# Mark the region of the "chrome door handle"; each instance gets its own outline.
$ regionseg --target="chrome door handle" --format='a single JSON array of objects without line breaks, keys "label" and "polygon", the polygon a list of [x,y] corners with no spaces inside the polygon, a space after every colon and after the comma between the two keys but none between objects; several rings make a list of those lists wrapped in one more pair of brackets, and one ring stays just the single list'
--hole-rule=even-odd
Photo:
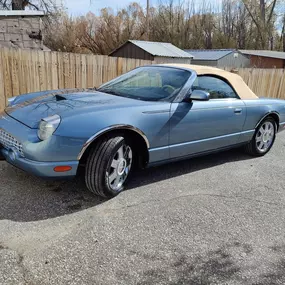
[{"label": "chrome door handle", "polygon": [[234,112],[236,114],[241,114],[242,113],[242,109],[235,109]]}]

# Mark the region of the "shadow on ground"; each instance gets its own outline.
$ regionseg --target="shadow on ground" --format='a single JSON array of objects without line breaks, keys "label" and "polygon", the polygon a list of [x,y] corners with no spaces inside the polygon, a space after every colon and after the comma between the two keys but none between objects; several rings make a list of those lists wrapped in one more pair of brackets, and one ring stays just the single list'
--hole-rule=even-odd
[{"label": "shadow on ground", "polygon": [[[72,213],[92,207],[107,201],[90,193],[89,193],[84,184],[83,179],[77,179],[70,181],[63,182],[55,181],[46,181],[29,175],[9,165],[5,162],[0,162],[0,220],[6,219],[16,221],[26,222],[46,219]],[[207,168],[214,167],[218,165],[235,161],[249,159],[250,157],[243,154],[237,150],[229,152],[226,152],[210,155],[204,157],[187,160],[166,165],[137,172],[128,186],[129,190],[140,186],[147,185],[192,172]]]},{"label": "shadow on ground", "polygon": [[277,245],[278,246],[269,247],[273,254],[274,254],[278,257],[276,262],[271,264],[271,268],[269,271],[262,274],[259,279],[260,281],[252,285],[276,285],[285,284],[285,257],[284,259],[285,253],[285,245],[281,245],[281,246]]},{"label": "shadow on ground", "polygon": [[222,152],[180,161],[151,168],[146,169],[135,174],[133,178],[129,183],[127,188],[131,189],[142,186],[172,178],[183,175],[189,173],[198,171],[204,169],[213,167],[227,163],[244,160],[248,160],[254,157],[245,154],[239,149],[233,149],[235,150],[226,151]]},{"label": "shadow on ground", "polygon": [[[191,252],[181,252],[181,249],[174,250],[175,255],[171,257],[158,254],[154,255],[148,254],[144,252],[130,252],[129,255],[136,255],[150,264],[157,264],[150,269],[140,272],[141,281],[136,284],[142,285],[157,284],[184,285],[202,285],[225,284],[271,285],[278,285],[285,284],[285,261],[284,257],[285,251],[285,246],[278,246],[274,248],[269,248],[272,254],[276,256],[276,262],[273,262],[265,260],[266,270],[263,271],[261,264],[257,263],[253,265],[250,261],[257,254],[254,250],[253,246],[247,243],[243,243],[236,241],[219,247],[213,250],[193,256]],[[129,279],[125,272],[117,272],[118,279]]]},{"label": "shadow on ground", "polygon": [[[223,246],[222,246],[214,250],[210,250],[204,254],[200,254],[195,256],[187,255],[187,252],[182,253],[176,252],[177,256],[172,258],[169,264],[169,259],[163,261],[164,257],[155,256],[156,259],[161,258],[162,265],[143,272],[141,280],[138,284],[142,285],[163,283],[164,284],[177,285],[188,284],[186,285],[195,284],[199,285],[222,284],[230,284],[227,282],[239,282],[241,279],[241,273],[242,269],[237,259],[238,255],[243,254],[250,255],[252,251],[251,245],[243,244],[237,242]],[[153,257],[143,254],[142,258],[150,260]],[[118,277],[120,277],[120,273],[118,273]]]}]

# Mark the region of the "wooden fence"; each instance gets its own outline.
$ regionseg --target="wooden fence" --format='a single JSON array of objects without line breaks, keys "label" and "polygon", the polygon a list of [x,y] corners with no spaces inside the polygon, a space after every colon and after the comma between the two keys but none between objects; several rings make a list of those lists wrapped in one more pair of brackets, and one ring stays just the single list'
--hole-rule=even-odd
[{"label": "wooden fence", "polygon": [[246,83],[253,91],[257,96],[262,97],[270,97],[274,98],[285,99],[285,69],[259,69],[243,68],[238,70],[238,74],[243,78]]},{"label": "wooden fence", "polygon": [[105,82],[138,66],[152,64],[152,61],[132,59],[119,58],[97,55],[80,54],[56,52],[38,51],[30,50],[12,49],[0,48],[0,111],[4,109],[8,98],[30,92],[46,90],[53,90],[65,88],[82,88],[98,86]]},{"label": "wooden fence", "polygon": [[[0,51],[0,111],[4,109],[8,98],[14,96],[25,93],[44,90],[52,90],[66,88],[81,88],[98,86],[107,81],[140,65],[152,64],[154,62],[142,60],[118,58],[105,56],[68,53],[39,51],[1,48]],[[245,81],[258,96],[263,97],[261,96],[285,99],[285,71],[282,69],[239,69],[238,73],[243,77]]]}]

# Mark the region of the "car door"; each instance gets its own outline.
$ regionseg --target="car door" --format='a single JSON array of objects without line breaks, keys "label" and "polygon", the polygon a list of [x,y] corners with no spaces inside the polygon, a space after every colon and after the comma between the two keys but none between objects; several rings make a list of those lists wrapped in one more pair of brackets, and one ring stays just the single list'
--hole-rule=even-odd
[{"label": "car door", "polygon": [[191,89],[203,90],[210,93],[210,101],[198,101],[173,103],[171,107],[170,122],[170,133],[169,144],[170,158],[181,157],[218,149],[237,144],[242,131],[246,116],[246,108],[244,103],[238,96],[230,84],[223,79],[215,76],[208,75],[206,76],[198,76]]}]

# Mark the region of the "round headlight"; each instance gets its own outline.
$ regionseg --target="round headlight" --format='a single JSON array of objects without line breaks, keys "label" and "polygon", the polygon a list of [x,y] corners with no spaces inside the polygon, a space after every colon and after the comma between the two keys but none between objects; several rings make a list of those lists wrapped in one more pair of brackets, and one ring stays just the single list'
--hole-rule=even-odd
[{"label": "round headlight", "polygon": [[59,125],[61,120],[59,115],[55,115],[42,119],[39,125],[38,131],[38,135],[39,139],[44,140],[48,139],[56,130]]}]

